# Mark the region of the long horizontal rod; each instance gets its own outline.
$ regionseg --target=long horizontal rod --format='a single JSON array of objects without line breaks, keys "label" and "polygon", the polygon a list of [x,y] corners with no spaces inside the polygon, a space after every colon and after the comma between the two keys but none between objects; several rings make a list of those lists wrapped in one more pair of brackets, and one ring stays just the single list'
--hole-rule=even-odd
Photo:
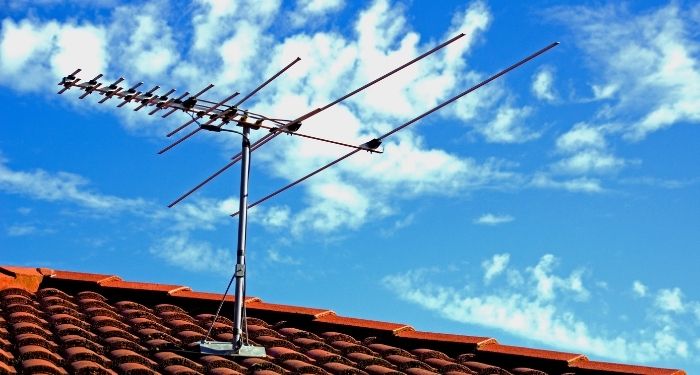
[{"label": "long horizontal rod", "polygon": [[[466,35],[462,32],[456,36],[424,53],[404,64],[368,83],[356,89],[328,104],[323,107],[317,108],[289,122],[288,126],[307,119],[336,104],[358,93],[399,71],[437,51]],[[190,190],[168,205],[168,207],[172,207],[189,196],[210,181],[232,166],[241,159],[241,152],[232,157],[230,162]],[[280,130],[276,132],[267,134],[251,145],[251,152],[255,150],[271,140],[278,135],[282,133]]]},{"label": "long horizontal rod", "polygon": [[[381,140],[386,138],[427,116],[444,107],[513,70],[560,44],[558,42],[554,42],[514,64],[472,87],[466,90],[433,108],[414,118],[379,137],[377,139]],[[248,208],[251,208],[302,182],[311,177],[349,157],[358,152],[360,150],[354,150],[308,174],[301,178],[273,192],[249,205]],[[236,216],[240,212],[236,212],[230,216]]]}]

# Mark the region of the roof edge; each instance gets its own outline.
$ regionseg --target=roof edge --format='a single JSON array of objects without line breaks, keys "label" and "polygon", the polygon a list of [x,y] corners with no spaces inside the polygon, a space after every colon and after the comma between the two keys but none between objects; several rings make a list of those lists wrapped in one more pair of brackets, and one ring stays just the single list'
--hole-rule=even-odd
[{"label": "roof edge", "polygon": [[11,288],[17,288],[34,293],[37,291],[45,276],[51,276],[55,273],[53,270],[46,268],[36,268],[12,266],[0,266],[0,290]]},{"label": "roof edge", "polygon": [[[555,363],[570,369],[590,370],[622,375],[686,375],[685,371],[678,369],[669,369],[594,361],[589,361],[586,355],[505,345],[500,344],[494,338],[416,331],[411,325],[340,316],[331,310],[279,304],[267,303],[256,297],[246,297],[246,304],[249,309],[264,313],[271,313],[296,319],[306,320],[318,326],[345,328],[366,334],[420,342],[438,342],[448,344],[459,344],[472,346],[477,354],[504,358],[513,357],[523,357],[550,363]],[[0,290],[18,288],[35,294],[47,280],[58,281],[72,285],[89,285],[96,290],[127,290],[149,292],[174,301],[181,300],[221,300],[222,294],[194,291],[186,286],[125,281],[115,275],[110,275],[17,266],[0,265]],[[233,296],[227,296],[226,301],[233,301]]]}]

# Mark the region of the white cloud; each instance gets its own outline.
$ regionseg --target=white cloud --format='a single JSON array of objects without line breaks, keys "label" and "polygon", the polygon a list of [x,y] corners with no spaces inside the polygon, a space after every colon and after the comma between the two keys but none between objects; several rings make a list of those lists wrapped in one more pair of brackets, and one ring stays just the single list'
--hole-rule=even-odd
[{"label": "white cloud", "polygon": [[475,224],[490,225],[497,225],[511,222],[516,219],[509,215],[499,215],[490,213],[486,213],[473,221]]},{"label": "white cloud", "polygon": [[[552,273],[554,256],[544,255],[535,267],[528,267],[524,273],[506,266],[502,273],[519,275],[523,278],[520,283],[508,283],[508,287],[496,286],[490,289],[470,283],[464,286],[456,287],[436,284],[435,270],[430,271],[423,269],[387,276],[383,280],[383,284],[400,298],[432,311],[449,320],[500,330],[561,349],[583,352],[589,355],[621,361],[648,362],[691,357],[693,353],[688,343],[673,326],[663,324],[650,326],[635,332],[616,332],[585,321],[568,307],[562,299],[570,293],[586,290],[582,280],[582,274],[575,271],[568,276],[559,276]],[[485,276],[492,267],[484,267]],[[486,285],[488,279],[483,277]]]},{"label": "white cloud", "polygon": [[682,300],[683,296],[681,290],[678,288],[671,289],[663,289],[659,290],[655,300],[655,304],[660,310],[664,311],[680,313],[685,311],[685,306]]},{"label": "white cloud", "polygon": [[187,233],[168,236],[164,238],[155,244],[150,248],[150,253],[173,265],[192,271],[200,271],[215,272],[221,274],[229,274],[233,271],[234,260],[229,249],[216,248],[207,242],[191,240]]},{"label": "white cloud", "polygon": [[601,185],[601,180],[583,177],[565,180],[556,180],[545,174],[535,174],[530,183],[531,186],[538,188],[544,188],[562,190],[573,192],[594,193],[600,193],[606,191]]},{"label": "white cloud", "polygon": [[577,123],[568,131],[557,138],[556,143],[557,150],[563,152],[573,152],[590,149],[596,149],[598,150],[606,148],[607,144],[605,138],[604,127],[597,127],[584,123]]},{"label": "white cloud", "polygon": [[105,214],[109,214],[122,211],[137,210],[143,209],[148,203],[140,199],[127,199],[91,191],[87,187],[90,183],[80,175],[64,172],[51,173],[40,169],[32,171],[19,171],[10,169],[7,165],[5,160],[0,157],[0,190],[10,193],[24,195],[31,198],[45,201],[68,202]]},{"label": "white cloud", "polygon": [[552,69],[547,67],[543,67],[533,77],[532,85],[531,88],[535,96],[539,99],[547,101],[555,101],[557,96],[553,88],[554,74]]},{"label": "white cloud", "polygon": [[86,76],[94,75],[105,70],[108,60],[106,49],[106,34],[102,28],[89,24],[75,25],[70,23],[62,24],[52,21],[45,23],[37,23],[26,19],[18,22],[8,18],[3,20],[0,36],[0,83],[4,84],[23,91],[34,91],[49,88],[54,89],[59,78],[80,67]]},{"label": "white cloud", "polygon": [[30,235],[36,233],[38,229],[32,225],[10,225],[6,230],[6,234],[9,236],[14,237]]},{"label": "white cloud", "polygon": [[639,297],[644,297],[647,295],[648,287],[641,282],[637,280],[636,279],[633,283],[632,289],[635,295]]},{"label": "white cloud", "polygon": [[267,251],[267,258],[270,262],[283,264],[288,265],[298,265],[302,263],[289,255],[285,255],[281,254],[277,250],[271,249]]},{"label": "white cloud", "polygon": [[503,254],[496,254],[490,259],[488,259],[482,262],[481,265],[484,270],[484,280],[487,285],[494,277],[495,277],[501,274],[506,268],[510,259],[510,254],[505,253]]},{"label": "white cloud", "polygon": [[591,83],[595,97],[608,99],[610,105],[601,110],[600,115],[618,119],[624,123],[624,135],[627,139],[637,141],[643,139],[649,134],[680,123],[700,123],[700,62],[698,58],[700,44],[690,31],[695,27],[685,15],[688,11],[673,2],[666,6],[637,15],[630,14],[626,6],[612,6],[591,8],[579,7],[560,8],[554,12],[555,17],[573,29],[579,45],[587,55],[599,80]]},{"label": "white cloud", "polygon": [[626,164],[625,160],[616,157],[606,153],[593,150],[587,150],[575,154],[557,162],[552,166],[555,171],[561,173],[582,175],[595,173],[597,174],[614,172],[622,168]]},{"label": "white cloud", "polygon": [[529,107],[515,108],[508,105],[504,105],[499,108],[495,118],[479,129],[487,141],[495,143],[523,143],[538,138],[540,134],[530,131],[524,124],[525,119],[532,113],[532,109]]}]

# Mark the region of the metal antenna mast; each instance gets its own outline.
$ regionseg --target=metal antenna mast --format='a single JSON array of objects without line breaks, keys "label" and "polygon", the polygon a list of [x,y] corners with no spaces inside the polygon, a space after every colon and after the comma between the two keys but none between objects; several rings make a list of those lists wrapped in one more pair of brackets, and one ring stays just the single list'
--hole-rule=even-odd
[{"label": "metal antenna mast", "polygon": [[[127,89],[117,86],[125,79],[121,77],[111,84],[105,86],[97,81],[104,75],[100,74],[86,82],[76,76],[81,68],[61,79],[59,95],[72,88],[82,89],[81,100],[93,93],[101,95],[100,105],[113,97],[123,100],[117,107],[122,107],[131,102],[138,104],[134,111],[150,106],[154,108],[147,114],[152,115],[161,110],[170,110],[161,117],[167,117],[178,111],[184,112],[192,118],[166,135],[170,137],[194,123],[199,126],[158,152],[162,154],[191,137],[201,130],[216,132],[232,132],[241,135],[241,152],[234,156],[229,163],[168,205],[173,207],[236,163],[241,160],[239,196],[239,211],[230,216],[239,216],[235,271],[231,282],[235,281],[233,336],[232,342],[208,341],[209,334],[218,317],[231,284],[226,290],[208,333],[199,343],[200,353],[236,356],[259,357],[266,355],[264,348],[247,344],[244,340],[245,321],[246,249],[248,209],[298,184],[360,151],[382,153],[378,149],[384,139],[531,60],[559,44],[553,43],[474,86],[385,134],[359,145],[299,133],[302,122],[356,94],[452,43],[465,35],[459,34],[408,62],[377,78],[322,107],[317,108],[292,120],[274,119],[238,107],[301,59],[297,58],[234,104],[226,105],[228,101],[240,94],[236,92],[217,103],[198,98],[215,85],[211,84],[190,97],[188,91],[176,98],[168,97],[176,91],[172,89],[161,95],[155,93],[161,86],[156,86],[145,92],[137,91],[143,82],[135,84]],[[351,148],[349,153],[290,184],[249,205],[248,200],[251,157],[252,152],[282,133],[306,138]],[[249,140],[250,132],[261,128],[269,129],[269,133],[252,144]],[[241,127],[241,131],[225,128],[231,122]],[[264,125],[265,121],[273,125]]]}]

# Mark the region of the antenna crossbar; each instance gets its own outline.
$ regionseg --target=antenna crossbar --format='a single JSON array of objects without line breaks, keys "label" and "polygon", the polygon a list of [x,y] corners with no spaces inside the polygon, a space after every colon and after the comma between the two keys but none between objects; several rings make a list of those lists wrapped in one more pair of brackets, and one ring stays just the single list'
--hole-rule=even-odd
[{"label": "antenna crossbar", "polygon": [[[380,141],[407,127],[416,122],[461,98],[466,95],[489,83],[513,70],[553,48],[560,44],[555,42],[533,53],[525,58],[482,81],[468,89],[451,98],[384,134],[376,139]],[[291,188],[324,170],[357,153],[360,150],[353,150],[339,158],[308,174],[297,180],[269,194],[248,206],[248,208],[252,208],[265,201]],[[238,215],[240,211],[230,215],[234,217]]]},{"label": "antenna crossbar", "polygon": [[[465,36],[463,32],[454,37],[436,46],[430,50],[420,55],[406,63],[377,78],[329,103],[323,107],[317,108],[289,122],[284,126],[288,128],[301,126],[301,122],[323,111],[360,92],[388,77],[434,53],[461,38]],[[230,162],[190,190],[179,197],[167,206],[172,207],[180,202],[196,191],[210,181],[238,162],[241,158],[242,153],[239,152],[231,158]],[[255,150],[271,140],[278,135],[283,133],[281,130],[283,126],[280,126],[280,128],[264,136],[255,142],[250,146],[251,152]]]}]

